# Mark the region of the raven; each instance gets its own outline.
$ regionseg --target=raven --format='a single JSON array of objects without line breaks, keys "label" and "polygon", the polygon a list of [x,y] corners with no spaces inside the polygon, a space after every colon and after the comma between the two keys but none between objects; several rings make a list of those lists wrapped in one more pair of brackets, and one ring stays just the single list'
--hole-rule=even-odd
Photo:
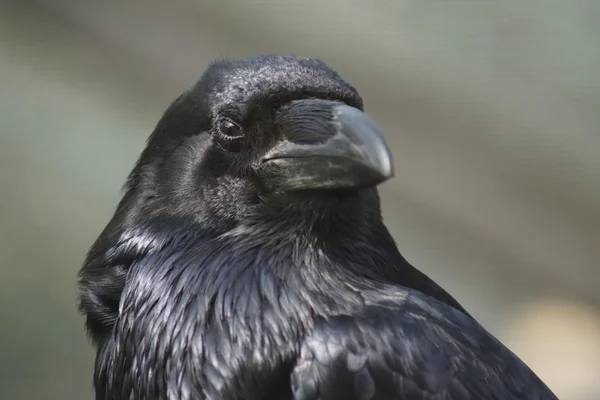
[{"label": "raven", "polygon": [[79,309],[85,314],[87,330],[97,348],[94,379],[97,400],[229,399],[557,399],[541,380],[518,358],[475,321],[453,297],[404,259],[382,220],[377,185],[393,176],[392,154],[376,125],[363,111],[363,102],[356,89],[320,60],[289,55],[262,55],[247,59],[214,61],[194,86],[176,99],[162,116],[127,181],[122,198],[113,217],[90,250],[79,276]]}]

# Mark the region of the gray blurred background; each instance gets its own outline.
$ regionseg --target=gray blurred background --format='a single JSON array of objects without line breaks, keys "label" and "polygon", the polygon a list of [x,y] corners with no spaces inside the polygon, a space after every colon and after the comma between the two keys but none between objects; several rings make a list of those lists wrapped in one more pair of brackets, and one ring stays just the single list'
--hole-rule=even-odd
[{"label": "gray blurred background", "polygon": [[176,0],[172,1],[0,0],[0,399],[90,399],[94,355],[75,307],[75,277],[86,251],[108,221],[119,198],[121,185],[166,105],[198,78],[209,61],[216,57],[244,57],[269,51],[320,57],[360,90],[368,112],[383,129],[395,154],[396,178],[381,186],[385,218],[406,257],[453,293],[479,321],[525,360],[562,399],[589,400],[600,397],[600,0],[437,1],[433,0],[260,1]]}]

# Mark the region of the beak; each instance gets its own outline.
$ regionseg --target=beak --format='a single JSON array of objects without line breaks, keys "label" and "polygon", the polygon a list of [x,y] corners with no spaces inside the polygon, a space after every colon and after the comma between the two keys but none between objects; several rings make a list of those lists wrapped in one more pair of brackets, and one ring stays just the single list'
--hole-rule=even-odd
[{"label": "beak", "polygon": [[393,169],[391,153],[383,136],[373,121],[365,114],[357,109],[338,102],[312,99],[295,101],[281,108],[276,117],[276,124],[283,138],[262,157],[260,170],[266,184],[275,190],[330,189],[347,189],[372,187],[392,177]]}]

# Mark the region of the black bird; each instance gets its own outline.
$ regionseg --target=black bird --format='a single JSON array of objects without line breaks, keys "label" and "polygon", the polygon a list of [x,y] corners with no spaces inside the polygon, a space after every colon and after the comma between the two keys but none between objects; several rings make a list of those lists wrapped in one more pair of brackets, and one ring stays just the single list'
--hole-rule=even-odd
[{"label": "black bird", "polygon": [[124,196],[111,220],[91,249],[80,273],[80,308],[86,316],[86,327],[98,349],[94,377],[96,400],[210,399],[557,399],[528,367],[480,325],[447,292],[404,260],[382,221],[376,185],[393,176],[391,153],[377,126],[363,112],[363,102],[357,91],[320,60],[291,56],[265,55],[239,61],[218,61],[210,65],[196,85],[175,100],[158,123],[126,183]]}]

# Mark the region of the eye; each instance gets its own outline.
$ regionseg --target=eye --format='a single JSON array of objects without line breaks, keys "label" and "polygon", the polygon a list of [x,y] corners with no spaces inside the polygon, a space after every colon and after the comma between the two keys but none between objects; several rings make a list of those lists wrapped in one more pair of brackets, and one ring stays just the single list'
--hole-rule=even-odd
[{"label": "eye", "polygon": [[243,132],[241,127],[237,124],[227,118],[223,118],[218,121],[218,128],[219,134],[222,138],[226,140],[230,140],[239,139],[243,137]]}]

